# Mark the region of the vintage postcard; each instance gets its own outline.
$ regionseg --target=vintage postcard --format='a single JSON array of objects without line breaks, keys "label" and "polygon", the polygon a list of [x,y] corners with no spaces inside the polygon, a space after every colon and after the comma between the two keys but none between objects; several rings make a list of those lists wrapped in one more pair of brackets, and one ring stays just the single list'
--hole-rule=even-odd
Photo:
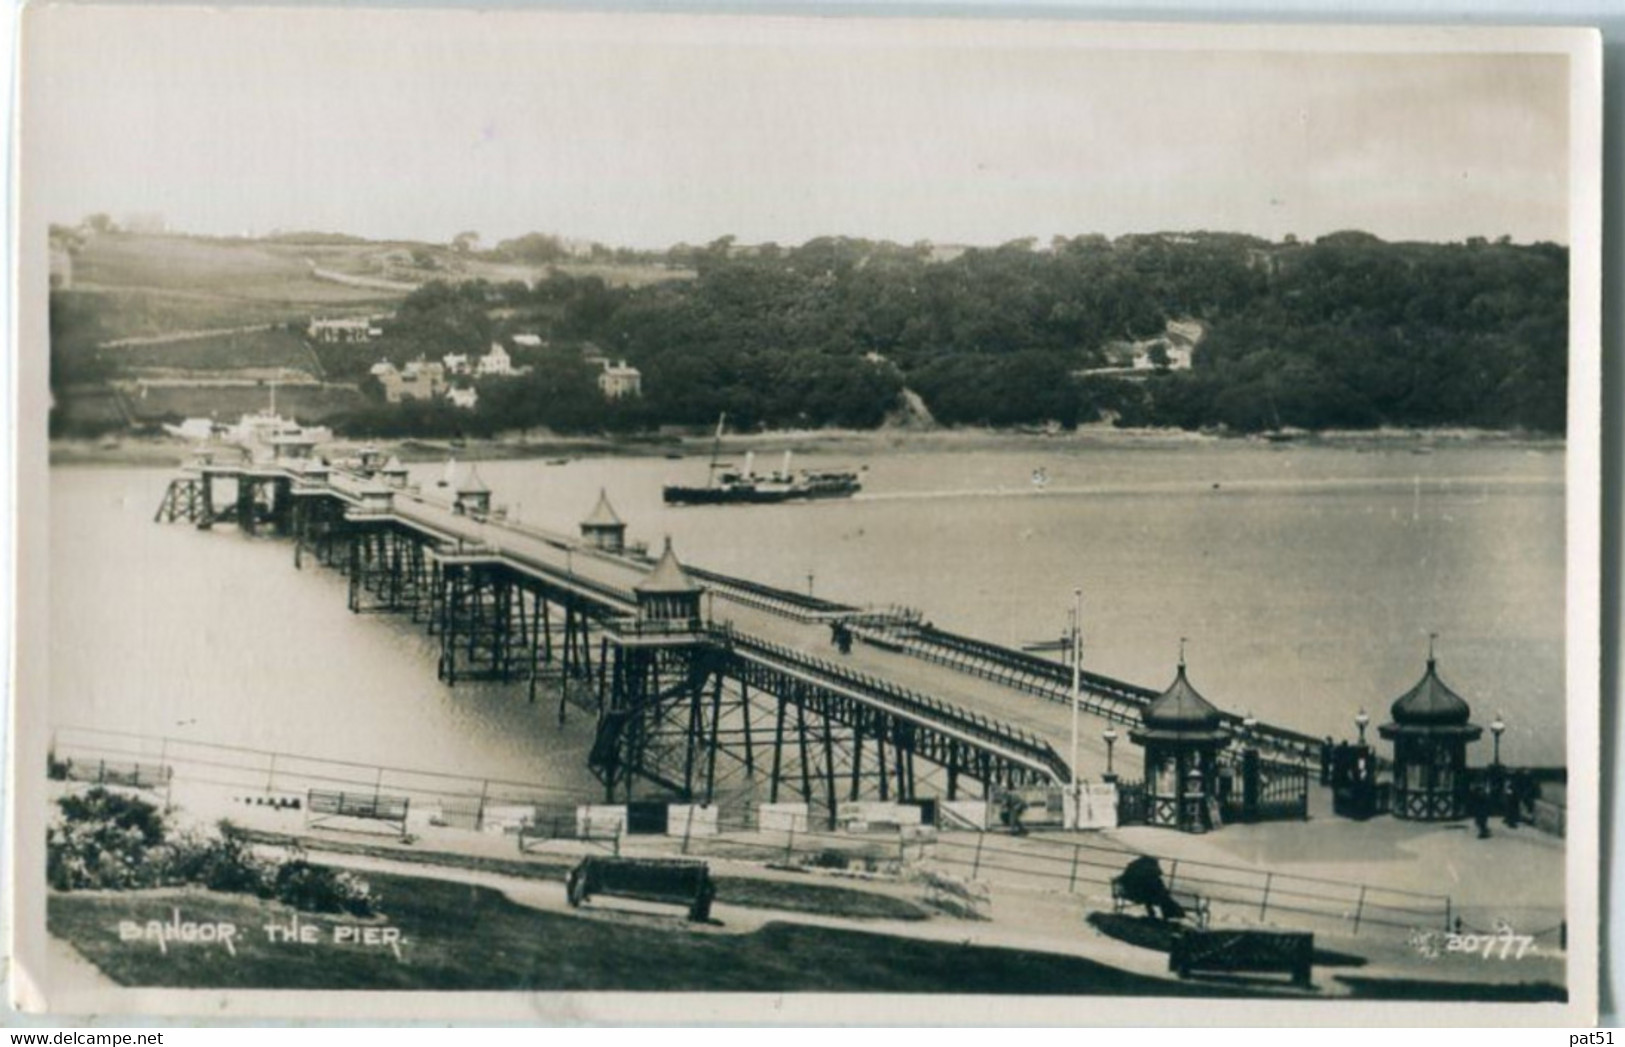
[{"label": "vintage postcard", "polygon": [[1136,26],[1026,20],[61,5],[26,12],[20,105],[17,582],[10,844],[15,1003],[52,1014],[629,1022],[1580,1024],[1595,1021],[1597,966],[1600,44],[1589,30]]}]

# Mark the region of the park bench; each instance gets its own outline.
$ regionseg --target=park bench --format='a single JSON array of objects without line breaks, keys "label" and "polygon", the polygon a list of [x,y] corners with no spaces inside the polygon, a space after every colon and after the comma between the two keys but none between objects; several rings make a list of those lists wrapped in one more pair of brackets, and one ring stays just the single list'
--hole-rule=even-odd
[{"label": "park bench", "polygon": [[313,789],[308,792],[306,808],[306,825],[313,827],[322,826],[336,819],[354,819],[398,825],[401,837],[406,837],[409,801],[407,797],[370,792],[359,793]]},{"label": "park bench", "polygon": [[1198,973],[1231,973],[1242,972],[1287,973],[1296,987],[1310,986],[1313,951],[1313,934],[1304,932],[1233,931],[1187,930],[1176,937],[1170,954],[1169,967],[1182,978]]},{"label": "park bench", "polygon": [[585,857],[570,872],[567,879],[567,898],[572,907],[578,907],[595,896],[605,896],[676,905],[686,907],[689,920],[708,921],[715,890],[705,862],[691,860],[606,857]]},{"label": "park bench", "polygon": [[618,854],[622,824],[619,820],[597,820],[581,817],[575,805],[538,804],[530,818],[519,825],[517,832],[518,849],[522,853],[530,853],[534,845],[544,845],[553,841],[572,841],[594,845]]},{"label": "park bench", "polygon": [[[1169,890],[1168,894],[1185,912],[1187,917],[1199,928],[1207,928],[1210,918],[1210,903],[1208,898],[1194,891],[1182,890]],[[1114,877],[1111,881],[1113,912],[1120,914],[1133,905],[1144,904],[1137,899],[1131,899],[1124,888],[1121,877]]]}]

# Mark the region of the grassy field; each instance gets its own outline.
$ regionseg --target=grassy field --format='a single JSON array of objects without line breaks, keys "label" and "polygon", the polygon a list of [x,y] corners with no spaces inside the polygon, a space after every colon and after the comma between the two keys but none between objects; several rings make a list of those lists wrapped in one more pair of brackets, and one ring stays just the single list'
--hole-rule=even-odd
[{"label": "grassy field", "polygon": [[107,235],[90,237],[74,259],[74,283],[102,286],[137,287],[223,293],[242,296],[272,288],[281,288],[308,278],[308,267],[297,257],[273,252],[250,242],[236,243],[167,236]]},{"label": "grassy field", "polygon": [[[137,423],[154,423],[170,418],[215,417],[222,421],[235,421],[240,415],[265,410],[269,403],[269,386],[149,387],[146,396],[131,394],[127,399],[132,415]],[[279,386],[277,393],[277,408],[280,414],[308,424],[322,421],[336,414],[362,406],[364,399],[354,387],[337,385]]]},{"label": "grassy field", "polygon": [[[74,256],[74,289],[67,294],[86,297],[97,305],[108,340],[308,319],[313,315],[337,316],[392,312],[400,294],[313,278],[312,266],[350,275],[388,280],[408,285],[433,280],[532,281],[546,276],[549,267],[504,263],[460,255],[443,246],[369,242],[331,245],[120,234],[91,237]],[[694,275],[658,266],[569,262],[557,268],[577,276],[598,276],[613,286],[637,286]],[[422,255],[429,264],[420,264],[413,255]]]},{"label": "grassy field", "polygon": [[305,323],[312,315],[333,316],[364,315],[393,310],[393,300],[383,302],[373,299],[346,298],[342,303],[321,303],[313,300],[299,301],[256,300],[217,295],[137,289],[93,290],[78,289],[59,293],[94,310],[102,327],[101,337],[106,340],[153,337],[190,331],[219,329],[290,322]]},{"label": "grassy field", "polygon": [[1461,1001],[1476,1002],[1486,1001],[1520,1003],[1547,1002],[1566,1002],[1568,997],[1565,989],[1547,982],[1527,982],[1511,984],[1484,985],[1480,983],[1423,980],[1381,979],[1339,975],[1337,980],[1348,986],[1356,999],[1372,999],[1439,1002]]},{"label": "grassy field", "polygon": [[[797,882],[713,875],[718,903],[854,918],[927,919],[927,912],[911,902],[888,895],[811,881]],[[300,838],[244,828],[243,835],[252,841],[280,845],[295,843],[314,851],[367,856],[562,883],[576,859],[556,855],[549,857],[502,858],[307,837]]]},{"label": "grassy field", "polygon": [[215,297],[248,302],[333,305],[380,298],[380,292],[361,290],[312,277],[309,263],[300,251],[249,242],[223,242],[180,237],[132,236],[104,236],[91,239],[75,256],[74,287],[108,292],[135,289],[178,296]]},{"label": "grassy field", "polygon": [[116,392],[105,386],[75,388],[64,392],[58,403],[59,424],[82,433],[98,433],[123,429],[127,423]]},{"label": "grassy field", "polygon": [[106,349],[102,351],[103,358],[121,372],[161,369],[222,371],[249,368],[289,368],[320,376],[319,362],[301,335],[281,328],[266,329]]},{"label": "grassy field", "polygon": [[301,250],[278,245],[164,236],[111,235],[91,238],[74,257],[74,288],[67,293],[95,304],[108,340],[308,319],[313,315],[345,315],[391,311],[399,296],[315,279]]},{"label": "grassy field", "polygon": [[[68,941],[116,982],[133,986],[237,988],[643,991],[1006,993],[1086,995],[1115,994],[1235,995],[1225,987],[1182,985],[1123,972],[1079,958],[1001,949],[932,943],[878,934],[773,923],[744,935],[687,926],[679,921],[609,915],[579,916],[536,911],[513,903],[490,889],[414,878],[375,875],[367,877],[382,897],[385,920],[403,935],[400,959],[386,948],[333,944],[334,918],[300,915],[318,926],[319,945],[272,944],[260,928],[268,922],[288,923],[293,913],[281,904],[208,892],[52,895],[46,908],[50,934]],[[214,945],[171,943],[166,955],[147,942],[121,942],[116,932],[119,920],[167,921],[176,906],[189,921],[228,921],[241,928],[235,956]]]}]

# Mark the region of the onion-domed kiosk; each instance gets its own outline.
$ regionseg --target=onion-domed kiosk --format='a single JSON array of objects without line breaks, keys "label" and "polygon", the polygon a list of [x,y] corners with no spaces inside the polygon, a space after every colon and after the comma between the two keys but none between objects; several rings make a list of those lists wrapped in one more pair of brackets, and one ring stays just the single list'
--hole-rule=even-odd
[{"label": "onion-domed kiosk", "polygon": [[1184,658],[1182,652],[1176,676],[1170,687],[1141,711],[1142,727],[1130,731],[1130,741],[1144,748],[1146,821],[1150,825],[1171,827],[1201,833],[1214,826],[1211,811],[1217,788],[1217,753],[1229,743],[1229,736],[1222,728],[1222,714],[1188,682]]},{"label": "onion-domed kiosk", "polygon": [[1470,783],[1466,763],[1466,746],[1480,737],[1483,728],[1470,723],[1470,706],[1440,679],[1431,649],[1423,678],[1391,705],[1392,721],[1379,727],[1380,736],[1394,743],[1391,814],[1406,820],[1437,821],[1465,818],[1468,813]]}]

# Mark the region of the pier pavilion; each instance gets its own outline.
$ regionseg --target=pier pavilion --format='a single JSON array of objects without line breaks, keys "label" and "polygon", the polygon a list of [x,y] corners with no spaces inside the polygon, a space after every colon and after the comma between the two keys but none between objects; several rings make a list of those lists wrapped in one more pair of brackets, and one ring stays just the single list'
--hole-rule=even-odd
[{"label": "pier pavilion", "polygon": [[1160,696],[1141,709],[1142,727],[1130,731],[1130,741],[1144,748],[1146,823],[1200,833],[1214,826],[1211,814],[1216,799],[1218,753],[1231,740],[1222,727],[1223,715],[1189,683],[1182,652],[1175,680]]},{"label": "pier pavilion", "polygon": [[700,600],[704,589],[689,577],[676,556],[668,535],[660,561],[647,577],[633,586],[640,619],[646,621],[697,623],[700,617]]},{"label": "pier pavilion", "polygon": [[477,469],[471,466],[464,479],[456,485],[454,512],[476,516],[483,516],[489,513],[492,494],[491,490],[478,475]]},{"label": "pier pavilion", "polygon": [[378,469],[377,474],[389,487],[396,489],[403,489],[408,486],[409,470],[396,456],[391,456],[385,464]]},{"label": "pier pavilion", "polygon": [[1440,679],[1431,649],[1422,680],[1391,704],[1392,721],[1378,728],[1382,737],[1394,742],[1392,812],[1396,818],[1433,822],[1467,817],[1470,783],[1466,763],[1466,746],[1481,736],[1482,728],[1470,722],[1471,706]]},{"label": "pier pavilion", "polygon": [[580,524],[580,535],[589,547],[618,555],[624,551],[626,526],[609,503],[606,491],[601,488],[599,500],[592,512]]}]

